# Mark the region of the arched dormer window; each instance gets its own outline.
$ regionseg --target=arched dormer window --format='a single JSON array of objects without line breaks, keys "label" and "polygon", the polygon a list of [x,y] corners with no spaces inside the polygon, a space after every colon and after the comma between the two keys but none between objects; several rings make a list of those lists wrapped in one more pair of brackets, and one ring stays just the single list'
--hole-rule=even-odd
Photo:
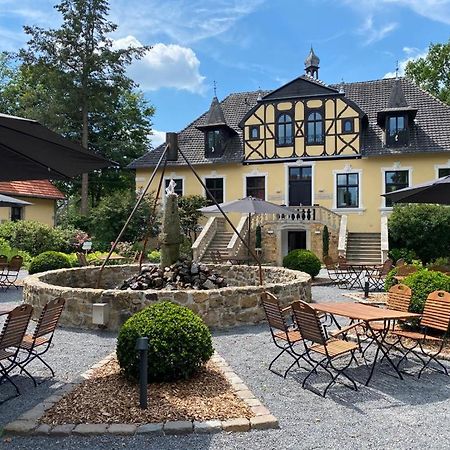
[{"label": "arched dormer window", "polygon": [[324,131],[323,116],[320,111],[311,111],[307,117],[306,132],[307,130],[307,144],[323,144],[324,140]]},{"label": "arched dormer window", "polygon": [[293,122],[291,116],[288,114],[282,114],[278,117],[277,124],[277,145],[281,146],[284,145],[293,145]]}]

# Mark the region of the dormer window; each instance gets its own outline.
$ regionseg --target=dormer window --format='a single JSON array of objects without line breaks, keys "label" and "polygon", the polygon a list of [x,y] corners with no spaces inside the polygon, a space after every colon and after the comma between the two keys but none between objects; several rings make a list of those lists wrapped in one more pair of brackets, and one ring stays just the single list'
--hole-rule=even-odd
[{"label": "dormer window", "polygon": [[211,130],[206,132],[205,136],[206,140],[205,145],[205,157],[219,157],[223,155],[224,138],[223,134],[221,130]]},{"label": "dormer window", "polygon": [[393,116],[387,116],[386,121],[386,146],[403,146],[408,145],[409,138],[408,134],[407,119],[407,115],[397,115]]}]

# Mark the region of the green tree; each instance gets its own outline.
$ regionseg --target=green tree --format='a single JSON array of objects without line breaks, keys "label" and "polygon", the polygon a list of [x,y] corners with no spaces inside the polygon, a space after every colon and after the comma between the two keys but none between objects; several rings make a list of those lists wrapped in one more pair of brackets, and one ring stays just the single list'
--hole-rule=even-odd
[{"label": "green tree", "polygon": [[414,251],[424,264],[439,257],[445,257],[450,256],[450,208],[444,206],[421,204],[412,204],[404,206],[396,205],[388,221],[389,232],[390,248],[400,248]]},{"label": "green tree", "polygon": [[191,244],[194,242],[197,236],[198,227],[198,223],[203,214],[198,209],[208,205],[208,201],[205,197],[198,195],[192,195],[190,196],[184,196],[179,198],[178,201],[180,217],[180,224],[184,235],[189,239]]},{"label": "green tree", "polygon": [[[150,47],[130,47],[117,50],[109,36],[118,26],[108,20],[109,6],[107,0],[62,0],[55,8],[62,14],[62,25],[57,29],[24,26],[25,33],[30,37],[26,48],[18,52],[22,64],[17,84],[37,86],[38,91],[47,95],[38,98],[33,92],[26,91],[31,97],[23,99],[24,110],[30,105],[35,112],[27,116],[35,117],[51,128],[81,142],[83,146],[118,162],[123,166],[145,152],[151,128],[150,118],[153,111],[140,94],[133,91],[136,85],[126,74],[126,68],[136,58],[141,58]],[[123,176],[118,170],[110,169],[95,177],[94,193],[90,196],[94,202],[99,200],[103,192],[102,182],[106,190],[117,182],[119,189],[130,180],[130,176]],[[83,174],[81,184],[81,212],[86,215],[88,204],[88,175]]]},{"label": "green tree", "polygon": [[406,76],[411,79],[417,84],[444,102],[450,105],[450,39],[447,43],[439,44],[430,44],[427,55],[413,61],[409,61],[406,67]]}]

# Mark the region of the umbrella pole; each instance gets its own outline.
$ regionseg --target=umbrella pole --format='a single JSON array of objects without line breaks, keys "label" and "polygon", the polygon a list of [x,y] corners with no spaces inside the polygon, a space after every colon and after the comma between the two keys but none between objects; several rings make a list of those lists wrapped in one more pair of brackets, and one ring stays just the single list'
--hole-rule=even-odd
[{"label": "umbrella pole", "polygon": [[160,167],[163,159],[165,157],[168,150],[169,146],[167,145],[164,150],[146,186],[142,192],[133,209],[112,246],[107,256],[103,262],[100,268],[99,275],[97,281],[97,288],[99,288],[103,271],[105,266],[109,260],[123,234],[137,210],[141,203],[156,175],[157,171]]},{"label": "umbrella pole", "polygon": [[251,238],[251,213],[249,213],[248,216],[248,259],[249,257],[248,265],[250,261],[250,256]]},{"label": "umbrella pole", "polygon": [[258,265],[259,271],[259,277],[260,285],[263,286],[263,275],[261,263],[260,259],[255,254],[250,248],[246,240],[242,238],[242,237],[234,225],[223,210],[211,193],[188,159],[186,157],[180,147],[178,150],[181,155],[186,163],[189,167],[207,194],[213,201],[213,202],[225,219],[232,229],[237,235],[239,239],[244,245],[247,249],[250,255],[254,258]]}]

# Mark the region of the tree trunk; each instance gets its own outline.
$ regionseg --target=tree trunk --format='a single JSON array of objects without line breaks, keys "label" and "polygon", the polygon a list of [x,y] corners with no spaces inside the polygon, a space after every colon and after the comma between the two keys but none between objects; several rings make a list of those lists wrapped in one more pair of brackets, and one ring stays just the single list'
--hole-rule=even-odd
[{"label": "tree trunk", "polygon": [[[82,174],[81,195],[81,204],[80,211],[81,215],[86,216],[88,212],[88,186],[89,182],[87,173]],[[86,105],[83,105],[82,116],[83,127],[82,130],[82,146],[88,150],[88,113]]]}]

